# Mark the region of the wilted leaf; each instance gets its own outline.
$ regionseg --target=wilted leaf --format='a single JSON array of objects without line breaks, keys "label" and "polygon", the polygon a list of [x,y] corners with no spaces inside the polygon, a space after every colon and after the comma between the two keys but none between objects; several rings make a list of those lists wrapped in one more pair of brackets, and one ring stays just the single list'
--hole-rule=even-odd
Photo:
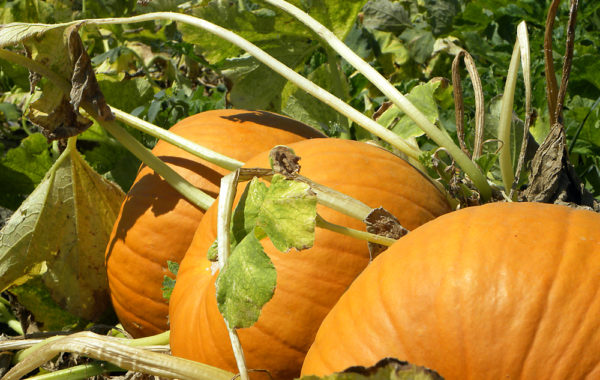
[{"label": "wilted leaf", "polygon": [[400,361],[393,358],[384,358],[374,365],[370,367],[357,366],[348,368],[344,371],[321,377],[315,376],[304,376],[299,380],[392,380],[444,380],[436,371],[420,366],[414,365],[404,361]]},{"label": "wilted leaf", "polygon": [[52,25],[21,23],[11,23],[0,26],[0,48],[16,45],[17,44],[23,42],[33,37],[40,37],[50,31],[57,30],[61,31],[68,26],[74,24],[72,23],[58,24]]},{"label": "wilted leaf", "polygon": [[76,326],[85,327],[86,321],[66,311],[55,302],[40,277],[35,277],[24,284],[10,289],[10,293],[16,296],[19,303],[21,305],[35,316],[35,322],[46,331],[54,331],[73,330]]},{"label": "wilted leaf", "polygon": [[272,298],[276,284],[276,271],[270,259],[263,250],[262,246],[254,233],[250,232],[234,249],[223,269],[220,273],[216,282],[218,307],[228,324],[229,328],[242,328],[251,326],[258,320],[262,306]]},{"label": "wilted leaf", "polygon": [[40,275],[55,302],[76,316],[90,320],[98,318],[110,304],[104,262],[104,251],[124,194],[117,186],[105,180],[86,164],[72,144],[63,153],[50,170],[45,178],[12,216],[0,232],[0,290],[24,282],[34,276]]},{"label": "wilted leaf", "polygon": [[313,246],[316,220],[316,213],[317,197],[307,184],[286,179],[280,175],[274,175],[257,218],[257,224],[269,237],[274,246],[283,253],[294,247],[299,250],[309,248]]},{"label": "wilted leaf", "polygon": [[54,25],[30,24],[11,24],[4,26],[0,29],[0,46],[4,46],[22,43],[25,47],[31,59],[45,66],[59,76],[72,84],[70,94],[65,94],[62,89],[54,83],[44,83],[42,96],[31,104],[30,120],[41,127],[45,136],[49,139],[56,139],[70,137],[82,132],[90,126],[91,122],[79,114],[78,109],[80,104],[85,101],[91,105],[102,119],[111,119],[113,116],[99,89],[91,63],[78,32],[81,22]]}]

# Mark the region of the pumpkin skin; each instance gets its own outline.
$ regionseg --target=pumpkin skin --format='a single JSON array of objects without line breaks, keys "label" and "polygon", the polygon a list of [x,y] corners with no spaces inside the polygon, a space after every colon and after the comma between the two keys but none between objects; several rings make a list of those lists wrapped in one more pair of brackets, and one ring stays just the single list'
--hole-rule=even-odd
[{"label": "pumpkin skin", "polygon": [[[258,321],[254,326],[238,330],[248,368],[269,370],[274,379],[290,379],[298,376],[305,355],[322,320],[338,298],[370,260],[367,243],[326,230],[317,228],[314,246],[308,250],[279,253],[266,238],[261,243],[277,269],[277,283],[274,296],[263,308]],[[419,172],[403,160],[387,151],[364,143],[335,139],[311,139],[288,145],[300,158],[301,174],[313,180],[356,198],[372,207],[382,206],[397,216],[404,227],[412,229],[450,210],[446,198]],[[235,372],[237,368],[223,318],[217,308],[214,282],[217,275],[211,275],[210,263],[206,258],[206,251],[216,238],[216,223],[217,209],[215,204],[207,211],[180,266],[170,303],[171,349],[174,355],[194,360]],[[318,204],[318,213],[333,223],[364,230],[362,222]],[[267,151],[245,163],[247,167],[268,167]],[[243,189],[243,183],[238,189],[238,198]]]},{"label": "pumpkin skin", "polygon": [[342,370],[352,365],[371,365],[381,358],[391,356],[433,369],[446,379],[599,379],[600,373],[600,215],[590,211],[576,210],[563,206],[534,203],[497,203],[461,210],[441,217],[408,234],[379,256],[356,280],[324,320],[303,365],[302,373],[322,375]]},{"label": "pumpkin skin", "polygon": [[[113,306],[122,325],[134,337],[143,337],[168,330],[168,304],[162,294],[162,282],[165,275],[171,275],[167,268],[167,261],[179,262],[187,250],[204,211],[188,202],[153,170],[142,165],[135,180],[124,201],[110,237],[106,252],[107,273]],[[268,112],[227,109],[203,112],[185,119],[173,126],[170,131],[208,148],[241,161],[245,161],[255,155],[276,145],[289,143],[307,138],[325,136],[316,130],[292,119]],[[152,151],[193,185],[214,197],[218,194],[220,180],[228,171],[182,150],[164,141],[159,141]]]}]

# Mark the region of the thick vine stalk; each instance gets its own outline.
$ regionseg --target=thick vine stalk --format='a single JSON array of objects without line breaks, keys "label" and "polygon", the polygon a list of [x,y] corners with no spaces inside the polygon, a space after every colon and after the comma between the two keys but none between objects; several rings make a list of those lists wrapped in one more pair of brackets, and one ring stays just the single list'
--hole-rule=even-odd
[{"label": "thick vine stalk", "polygon": [[[217,239],[218,243],[218,265],[219,271],[222,271],[230,255],[230,230],[233,205],[235,198],[239,175],[239,171],[237,170],[222,177],[221,180],[218,203]],[[230,327],[228,321],[224,318],[227,329],[238,368],[241,380],[249,380],[249,377],[244,355],[239,337],[235,328]]]},{"label": "thick vine stalk", "polygon": [[[492,190],[485,177],[471,159],[453,142],[451,138],[437,127],[401,93],[378,72],[349,48],[327,28],[297,7],[282,0],[266,0],[264,1],[283,10],[295,17],[316,33],[339,54],[362,74],[386,96],[401,110],[415,122],[428,136],[440,146],[445,148],[455,161],[470,178],[479,190],[484,201],[491,199]],[[375,132],[370,131],[394,145],[392,141]],[[393,133],[378,125],[380,129]]]},{"label": "thick vine stalk", "polygon": [[99,360],[111,362],[123,369],[140,372],[162,377],[192,380],[230,380],[234,375],[229,372],[210,366],[177,357],[153,352],[137,347],[132,347],[124,343],[125,339],[114,338],[103,336],[89,332],[80,332],[50,341],[37,349],[34,354],[29,355],[5,374],[2,380],[17,380],[39,367],[62,352],[71,352]]},{"label": "thick vine stalk", "polygon": [[116,107],[110,107],[116,118],[116,119],[143,132],[159,139],[163,140],[207,161],[215,164],[223,168],[231,171],[243,166],[243,162],[234,159],[214,151],[192,142],[178,135],[132,115],[128,113],[115,108]]},{"label": "thick vine stalk", "polygon": [[84,22],[89,25],[134,23],[159,20],[158,19],[182,22],[204,30],[216,35],[241,48],[270,68],[305,91],[323,102],[369,131],[387,141],[409,157],[418,165],[418,159],[422,152],[418,147],[408,143],[399,136],[383,127],[376,122],[325,90],[283,64],[255,45],[236,34],[226,29],[202,19],[183,14],[168,12],[158,12],[124,18],[89,19]]}]

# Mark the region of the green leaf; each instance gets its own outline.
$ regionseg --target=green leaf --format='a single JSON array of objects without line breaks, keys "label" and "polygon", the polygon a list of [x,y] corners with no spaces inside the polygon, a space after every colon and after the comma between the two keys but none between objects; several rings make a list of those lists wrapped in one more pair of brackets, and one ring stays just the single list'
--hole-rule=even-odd
[{"label": "green leaf", "polygon": [[54,164],[45,178],[6,223],[0,234],[0,290],[23,283],[32,277],[40,275],[55,302],[77,317],[95,321],[110,305],[104,260],[104,250],[124,196],[123,192],[114,184],[105,180],[90,168],[71,143]]},{"label": "green leaf", "polygon": [[[304,62],[318,46],[313,35],[307,28],[285,13],[277,9],[271,10],[253,5],[250,9],[240,10],[236,4],[230,2],[224,6],[217,1],[210,1],[193,7],[193,15],[222,26],[238,34],[261,48],[289,67],[295,69]],[[281,93],[288,80],[283,78],[236,47],[211,34],[186,25],[180,25],[184,40],[195,44],[200,52],[209,62],[219,65],[223,73],[233,83],[229,97],[233,105],[238,108],[282,110],[282,102]],[[333,31],[342,40],[350,31],[355,22],[357,13],[365,2],[364,0],[346,0],[342,2],[331,0],[319,1],[292,1],[292,3],[302,8]]]},{"label": "green leaf", "polygon": [[[234,247],[246,237],[250,232],[254,230],[257,224],[258,216],[263,206],[263,203],[268,192],[268,187],[255,176],[247,185],[234,211],[232,218],[232,225],[231,229],[232,235],[231,243]],[[256,236],[260,239],[264,237],[264,236]]]},{"label": "green leaf", "polygon": [[[415,86],[406,97],[433,123],[439,125],[441,111],[448,109],[453,106],[452,93],[452,88],[444,81],[438,79],[434,79],[426,83]],[[408,138],[422,136],[424,133],[411,118],[407,116],[394,105],[384,112],[377,121],[400,136],[406,139]]]},{"label": "green leaf", "polygon": [[0,183],[2,183],[2,190],[0,193],[0,206],[15,210],[33,190],[37,184],[41,181],[48,170],[52,165],[52,159],[49,151],[50,145],[45,138],[39,132],[23,139],[19,147],[11,149],[0,160]]},{"label": "green leaf", "polygon": [[[282,94],[284,106],[282,110],[286,115],[304,123],[312,126],[322,131],[329,136],[339,136],[348,128],[342,125],[342,116],[336,111],[313,96],[300,89],[296,86],[288,83],[284,89]],[[326,89],[330,89],[335,85],[333,77],[340,74],[331,72],[328,65],[321,65],[308,75],[308,79]]]},{"label": "green leaf", "polygon": [[[164,299],[169,300],[170,298],[176,282],[176,279],[169,276],[165,275],[163,279],[162,287],[163,297]],[[179,269],[179,263],[171,261],[167,261],[167,266],[169,271],[176,277]]]},{"label": "green leaf", "polygon": [[112,106],[117,108],[126,112],[130,112],[137,107],[145,105],[152,101],[154,94],[152,86],[148,80],[144,78],[136,78],[125,80],[120,80],[114,76],[104,75],[98,75],[98,80],[99,86],[107,102]]},{"label": "green leaf", "polygon": [[412,25],[409,14],[402,5],[401,3],[395,2],[388,0],[371,0],[363,7],[363,25],[368,28],[382,31],[391,32],[395,34],[399,34],[407,28]]},{"label": "green leaf", "polygon": [[[260,109],[272,109],[279,110],[281,106],[281,93],[286,84],[287,80],[249,55],[244,55],[238,58],[229,59],[223,63],[223,74],[231,80],[233,84],[229,97],[232,104],[237,108]],[[281,36],[275,47],[268,47],[272,43],[264,41],[263,49],[289,67],[295,68],[307,58],[314,50],[316,46],[312,41],[304,37],[290,36]]]},{"label": "green leaf", "polygon": [[276,270],[270,259],[263,250],[262,246],[254,233],[250,232],[234,249],[223,269],[219,274],[216,283],[218,307],[230,328],[239,328],[250,327],[258,320],[262,306],[272,298],[276,284]]},{"label": "green leaf", "polygon": [[273,176],[268,192],[262,205],[258,217],[258,225],[269,237],[274,246],[280,251],[285,252],[292,248],[300,250],[309,248],[313,246],[316,220],[316,211],[317,199],[316,194],[312,192],[309,185],[296,181],[288,180],[278,174]]},{"label": "green leaf", "polygon": [[405,30],[400,36],[408,48],[411,56],[418,64],[423,64],[431,58],[435,42],[435,39],[432,32],[424,28],[411,28]]},{"label": "green leaf", "polygon": [[429,14],[433,34],[437,36],[451,30],[453,20],[460,10],[460,4],[458,0],[425,0],[425,5],[427,9],[427,13]]}]

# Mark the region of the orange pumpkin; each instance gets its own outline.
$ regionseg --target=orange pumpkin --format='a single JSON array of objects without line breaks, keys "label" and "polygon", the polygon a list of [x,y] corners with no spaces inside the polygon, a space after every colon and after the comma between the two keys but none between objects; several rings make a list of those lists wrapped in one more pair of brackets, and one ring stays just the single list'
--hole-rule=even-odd
[{"label": "orange pumpkin", "polygon": [[[275,379],[290,379],[298,375],[305,355],[322,320],[341,294],[370,261],[367,243],[323,229],[317,229],[314,247],[303,251],[278,252],[266,238],[261,242],[277,269],[277,284],[274,296],[264,307],[256,324],[251,327],[238,330],[248,368],[269,370]],[[289,145],[300,158],[301,174],[360,200],[371,207],[382,206],[395,215],[405,227],[412,229],[451,210],[446,199],[429,180],[405,161],[385,150],[365,143],[336,139],[312,139]],[[216,275],[211,275],[210,264],[206,258],[207,250],[216,237],[216,205],[212,205],[203,219],[180,266],[170,304],[171,348],[174,355],[194,360],[235,372],[237,368],[223,318],[217,308],[214,283]],[[319,205],[318,212],[328,221],[353,228],[365,230],[362,222]],[[267,151],[245,163],[247,167],[268,167]]]},{"label": "orange pumpkin", "polygon": [[356,280],[326,317],[306,358],[301,373],[323,375],[355,365],[370,365],[385,357],[394,357],[434,369],[446,379],[600,379],[600,215],[590,211],[576,210],[563,206],[534,203],[495,203],[461,210],[441,217],[411,232],[379,256]]},{"label": "orange pumpkin", "polygon": [[[157,334],[168,329],[168,303],[163,297],[161,288],[164,276],[171,274],[167,269],[167,261],[179,262],[185,253],[204,212],[187,201],[157,174],[147,166],[142,166],[122,206],[111,235],[106,253],[107,272],[113,306],[121,323],[128,332],[135,337]],[[286,117],[267,112],[248,111],[228,109],[209,111],[186,118],[172,127],[170,131],[208,148],[238,160],[244,161],[261,152],[279,144],[286,144],[306,138],[323,137],[321,133],[310,127]],[[163,141],[158,141],[152,152],[164,161],[191,183],[212,196],[218,194],[220,179],[227,171]]]}]

